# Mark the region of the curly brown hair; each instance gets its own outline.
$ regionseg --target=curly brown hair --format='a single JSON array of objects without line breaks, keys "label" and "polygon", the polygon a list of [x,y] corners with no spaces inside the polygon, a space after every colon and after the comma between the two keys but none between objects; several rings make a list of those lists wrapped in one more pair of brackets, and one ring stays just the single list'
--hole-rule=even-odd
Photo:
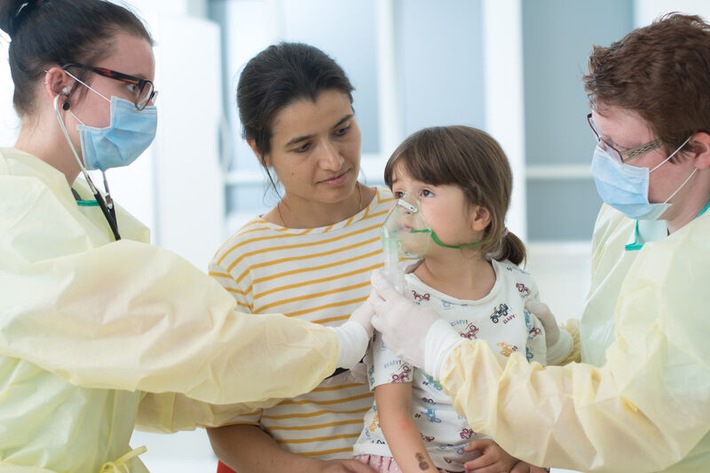
[{"label": "curly brown hair", "polygon": [[674,149],[680,146],[688,136],[697,131],[710,131],[710,26],[700,16],[669,13],[659,18],[649,25],[634,30],[619,41],[613,43],[608,47],[595,46],[588,61],[588,73],[583,78],[586,92],[593,108],[603,114],[604,108],[614,106],[633,111],[646,121],[654,134],[663,142],[667,149]]}]

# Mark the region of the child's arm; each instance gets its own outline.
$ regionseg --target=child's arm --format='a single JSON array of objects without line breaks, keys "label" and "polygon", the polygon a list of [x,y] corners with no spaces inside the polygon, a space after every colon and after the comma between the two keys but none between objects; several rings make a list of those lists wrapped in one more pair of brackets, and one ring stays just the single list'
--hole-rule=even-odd
[{"label": "child's arm", "polygon": [[436,472],[437,470],[426,450],[420,433],[416,426],[412,417],[412,385],[408,382],[403,383],[391,383],[379,385],[375,389],[375,400],[379,417],[380,425],[388,445],[397,464],[404,473]]}]

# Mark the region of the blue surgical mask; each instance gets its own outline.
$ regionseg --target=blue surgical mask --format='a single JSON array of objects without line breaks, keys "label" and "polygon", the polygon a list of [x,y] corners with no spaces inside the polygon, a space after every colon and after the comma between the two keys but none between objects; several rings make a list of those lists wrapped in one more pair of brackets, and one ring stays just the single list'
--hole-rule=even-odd
[{"label": "blue surgical mask", "polygon": [[601,199],[607,204],[623,213],[629,218],[639,220],[658,220],[671,205],[669,201],[688,181],[695,171],[662,203],[650,203],[648,197],[650,174],[668,161],[689,141],[690,136],[684,143],[662,162],[652,169],[633,166],[619,162],[613,158],[597,144],[592,161],[591,172]]},{"label": "blue surgical mask", "polygon": [[77,127],[80,137],[83,161],[87,169],[104,171],[111,168],[127,166],[133,162],[145,151],[155,138],[157,127],[157,108],[153,106],[146,106],[142,111],[138,110],[132,102],[113,96],[110,100],[110,123],[108,127],[98,128],[85,125],[75,116],[81,124]]}]

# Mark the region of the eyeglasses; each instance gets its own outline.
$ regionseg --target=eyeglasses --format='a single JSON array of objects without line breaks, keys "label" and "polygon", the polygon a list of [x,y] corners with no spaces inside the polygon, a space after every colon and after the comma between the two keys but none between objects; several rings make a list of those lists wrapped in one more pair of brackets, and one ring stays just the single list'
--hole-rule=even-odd
[{"label": "eyeglasses", "polygon": [[610,156],[619,162],[624,163],[648,153],[661,147],[663,144],[662,140],[657,139],[636,147],[622,151],[618,150],[602,139],[601,134],[596,127],[592,119],[592,112],[587,115],[588,124],[600,144],[602,144],[604,149],[608,151]]},{"label": "eyeglasses", "polygon": [[155,89],[152,81],[119,72],[106,68],[89,66],[77,63],[70,63],[62,66],[62,69],[66,69],[76,67],[88,70],[104,77],[110,78],[115,80],[137,86],[131,91],[134,95],[134,104],[139,111],[143,110],[150,101],[155,102],[158,93]]}]

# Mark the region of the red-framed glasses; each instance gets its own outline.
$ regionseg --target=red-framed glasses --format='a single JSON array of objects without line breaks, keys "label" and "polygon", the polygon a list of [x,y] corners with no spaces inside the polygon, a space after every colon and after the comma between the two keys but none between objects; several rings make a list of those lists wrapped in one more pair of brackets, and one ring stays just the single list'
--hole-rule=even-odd
[{"label": "red-framed glasses", "polygon": [[102,67],[95,67],[77,63],[71,63],[61,66],[62,69],[75,68],[75,67],[85,69],[105,77],[129,84],[135,85],[135,89],[132,90],[134,97],[134,104],[138,110],[143,110],[150,101],[155,102],[158,93],[155,89],[153,82],[149,80],[137,77]]}]

